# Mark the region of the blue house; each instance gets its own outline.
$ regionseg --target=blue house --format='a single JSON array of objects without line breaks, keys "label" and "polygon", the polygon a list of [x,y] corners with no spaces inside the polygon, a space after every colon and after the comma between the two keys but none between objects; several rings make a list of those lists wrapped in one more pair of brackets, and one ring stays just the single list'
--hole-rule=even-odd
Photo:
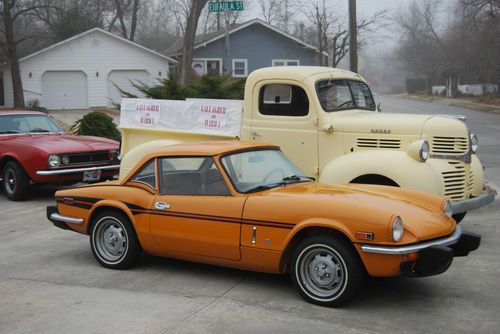
[{"label": "blue house", "polygon": [[[283,31],[259,19],[254,19],[241,24],[233,25],[229,31],[229,71],[233,77],[245,77],[253,70],[264,67],[276,66],[318,65],[321,57],[328,57],[326,52],[321,52],[315,47],[290,34]],[[224,60],[225,33],[223,29],[203,36],[197,36],[194,46],[192,68],[200,75],[214,75],[223,73]],[[179,41],[163,53],[175,59],[180,59],[182,55],[182,41]]]}]

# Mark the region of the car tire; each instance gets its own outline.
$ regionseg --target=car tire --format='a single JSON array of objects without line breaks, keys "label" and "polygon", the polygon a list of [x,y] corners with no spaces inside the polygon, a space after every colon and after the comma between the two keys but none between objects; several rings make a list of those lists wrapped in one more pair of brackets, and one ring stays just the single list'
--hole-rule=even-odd
[{"label": "car tire", "polygon": [[358,255],[350,244],[342,239],[326,236],[312,236],[300,242],[293,252],[290,272],[294,283],[303,297],[308,301],[321,306],[336,307],[341,306],[352,298],[361,286],[365,275],[361,261]]},{"label": "car tire", "polygon": [[114,211],[104,211],[98,215],[93,219],[90,231],[90,245],[94,256],[99,263],[106,268],[117,269],[127,269],[135,265],[142,252],[136,233],[130,221],[126,215],[120,212]]},{"label": "car tire", "polygon": [[29,186],[29,178],[28,176],[20,164],[14,161],[10,161],[5,164],[3,171],[2,177],[3,181],[3,188],[7,198],[13,201],[18,201],[26,199],[28,194]]}]

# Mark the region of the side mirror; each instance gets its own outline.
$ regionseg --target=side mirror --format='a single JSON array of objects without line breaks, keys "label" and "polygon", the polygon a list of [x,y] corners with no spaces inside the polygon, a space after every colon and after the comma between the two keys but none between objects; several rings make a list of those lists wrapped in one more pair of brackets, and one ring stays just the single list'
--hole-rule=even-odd
[{"label": "side mirror", "polygon": [[381,107],[381,103],[379,102],[377,105],[377,111],[380,112],[382,111]]}]

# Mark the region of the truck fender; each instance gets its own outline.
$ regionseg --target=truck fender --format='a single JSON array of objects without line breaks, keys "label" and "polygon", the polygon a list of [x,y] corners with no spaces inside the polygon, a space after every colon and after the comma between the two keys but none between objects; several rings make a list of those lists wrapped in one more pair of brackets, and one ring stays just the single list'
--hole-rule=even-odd
[{"label": "truck fender", "polygon": [[412,159],[405,151],[377,150],[365,150],[343,155],[329,162],[321,171],[319,181],[324,183],[341,184],[349,183],[360,176],[369,175],[378,175],[391,180],[401,187],[414,189],[430,193],[438,194],[444,192],[440,179],[440,175],[430,164]]}]

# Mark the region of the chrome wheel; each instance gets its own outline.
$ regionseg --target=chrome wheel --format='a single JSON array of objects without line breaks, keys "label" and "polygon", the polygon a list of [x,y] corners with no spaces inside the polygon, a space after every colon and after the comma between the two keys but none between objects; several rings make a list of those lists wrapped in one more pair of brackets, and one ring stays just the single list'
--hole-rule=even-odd
[{"label": "chrome wheel", "polygon": [[12,194],[16,192],[17,186],[16,175],[14,170],[9,168],[9,169],[6,170],[4,178],[5,186],[6,191],[10,194]]},{"label": "chrome wheel", "polygon": [[116,218],[111,216],[106,216],[97,221],[96,225],[93,231],[93,241],[97,255],[103,263],[112,264],[117,264],[123,259],[127,252],[129,242],[127,232],[122,222]]},{"label": "chrome wheel", "polygon": [[330,301],[341,295],[346,286],[348,275],[345,262],[338,252],[334,249],[326,245],[313,244],[305,248],[297,257],[296,266],[297,280],[303,290],[309,297],[318,301]]}]

